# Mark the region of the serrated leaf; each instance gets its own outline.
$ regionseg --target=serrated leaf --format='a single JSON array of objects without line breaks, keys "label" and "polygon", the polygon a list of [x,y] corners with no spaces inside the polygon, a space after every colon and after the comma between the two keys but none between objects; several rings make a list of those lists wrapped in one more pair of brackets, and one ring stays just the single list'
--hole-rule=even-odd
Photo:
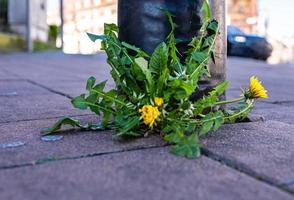
[{"label": "serrated leaf", "polygon": [[103,127],[107,127],[109,123],[112,113],[108,112],[104,112],[103,114],[102,123]]},{"label": "serrated leaf", "polygon": [[88,36],[91,41],[94,42],[97,40],[104,40],[107,38],[103,35],[96,35],[91,33],[87,33]]},{"label": "serrated leaf", "polygon": [[146,77],[144,73],[141,68],[140,68],[138,64],[135,63],[131,65],[132,73],[132,75],[137,79],[135,80],[143,81],[147,78]]},{"label": "serrated leaf", "polygon": [[200,135],[203,135],[209,132],[212,128],[214,124],[214,121],[210,120],[210,115],[208,118],[204,118],[204,120],[208,120],[208,121],[203,123],[202,126],[201,130]]},{"label": "serrated leaf", "polygon": [[173,97],[177,100],[181,100],[190,97],[190,95],[194,92],[195,88],[193,83],[188,83],[184,81],[179,79],[176,79],[171,81],[168,83],[169,89],[164,93],[169,93],[173,94]]},{"label": "serrated leaf", "polygon": [[202,46],[202,50],[208,49],[209,48],[213,46],[215,41],[215,35],[211,35],[213,36],[209,36],[205,38]]},{"label": "serrated leaf", "polygon": [[200,147],[197,134],[195,133],[187,137],[183,137],[181,141],[174,146],[172,147],[171,152],[176,155],[184,157],[191,159],[195,158],[200,156]]},{"label": "serrated leaf", "polygon": [[94,104],[98,101],[99,97],[100,96],[96,93],[92,93],[94,94],[91,94],[85,99],[86,101]]},{"label": "serrated leaf", "polygon": [[141,57],[137,58],[136,57],[135,61],[142,70],[143,72],[144,70],[144,72],[148,70],[148,61],[145,59]]},{"label": "serrated leaf", "polygon": [[106,22],[104,25],[104,32],[107,34],[109,34],[114,31],[114,32],[118,32],[118,30],[119,30],[117,25],[113,23],[107,24]]},{"label": "serrated leaf", "polygon": [[85,95],[83,94],[77,97],[73,98],[71,102],[74,107],[79,109],[84,110],[88,108],[87,101],[85,99]]},{"label": "serrated leaf", "polygon": [[148,61],[141,57],[138,58],[137,59],[136,57],[135,62],[140,68],[144,74],[148,83],[150,91],[151,89],[152,91],[153,85],[153,81],[151,73],[149,69],[148,68]]},{"label": "serrated leaf", "polygon": [[152,55],[150,61],[150,69],[151,69],[153,73],[160,74],[161,74],[161,72],[167,68],[168,56],[168,50],[167,45],[163,42],[157,46]]},{"label": "serrated leaf", "polygon": [[115,135],[118,136],[124,136],[128,131],[129,133],[132,129],[140,124],[140,118],[136,116],[134,117],[130,117],[126,119],[127,118],[122,117],[122,118],[118,120],[119,119],[116,119],[116,123],[117,121],[118,123],[119,128],[120,126],[118,134]]},{"label": "serrated leaf", "polygon": [[172,143],[180,143],[184,136],[184,134],[182,133],[176,132],[175,132],[165,135],[164,140],[165,140]]},{"label": "serrated leaf", "polygon": [[207,58],[208,56],[206,53],[202,52],[196,52],[192,53],[192,59],[197,62],[200,63],[204,62]]},{"label": "serrated leaf", "polygon": [[224,125],[225,120],[224,115],[220,110],[218,113],[217,111],[217,116],[214,122],[214,126],[213,130],[215,131],[219,129],[220,128],[223,123]]},{"label": "serrated leaf", "polygon": [[204,117],[201,121],[203,122],[202,125],[200,133],[200,135],[202,135],[206,134],[213,129],[214,131],[218,129],[224,122],[224,116],[222,112],[220,111],[216,111],[218,112],[211,112]]},{"label": "serrated leaf", "polygon": [[242,121],[243,119],[247,118],[249,113],[254,107],[254,101],[247,101],[245,102],[244,102],[243,106],[242,106],[236,110],[225,110],[226,117],[225,118],[225,123],[234,123],[238,121]]},{"label": "serrated leaf", "polygon": [[214,90],[216,93],[216,95],[220,95],[224,93],[228,87],[229,86],[229,82],[227,80],[225,81],[224,81],[215,87]]},{"label": "serrated leaf", "polygon": [[87,81],[86,89],[88,90],[88,91],[92,89],[95,84],[96,80],[96,78],[92,76],[93,77],[90,77]]},{"label": "serrated leaf", "polygon": [[41,132],[42,135],[48,135],[55,132],[59,131],[63,125],[69,125],[73,127],[79,126],[80,122],[79,121],[68,117],[63,117],[65,118],[62,118],[58,121],[52,126],[51,127],[46,129]]},{"label": "serrated leaf", "polygon": [[69,125],[73,127],[78,127],[85,130],[91,130],[95,131],[102,130],[106,130],[106,129],[109,125],[108,123],[107,126],[103,126],[100,124],[95,124],[89,123],[85,125],[82,125],[80,121],[69,117],[64,117],[59,120],[52,126],[42,131],[41,132],[42,135],[48,135],[57,132],[65,125]]},{"label": "serrated leaf", "polygon": [[106,85],[107,81],[108,80],[104,81],[103,81],[98,84],[94,86],[93,90],[99,92],[103,92],[104,89]]},{"label": "serrated leaf", "polygon": [[149,55],[145,52],[139,48],[135,46],[125,42],[120,43],[122,44],[122,46],[126,47],[128,49],[135,51],[139,56],[144,57],[149,57]]},{"label": "serrated leaf", "polygon": [[208,24],[207,29],[213,31],[214,35],[217,31],[218,29],[218,22],[214,20],[212,21]]},{"label": "serrated leaf", "polygon": [[209,21],[212,17],[212,14],[211,9],[209,3],[209,1],[208,0],[204,0],[200,11],[202,16],[202,18],[204,21],[205,22]]}]

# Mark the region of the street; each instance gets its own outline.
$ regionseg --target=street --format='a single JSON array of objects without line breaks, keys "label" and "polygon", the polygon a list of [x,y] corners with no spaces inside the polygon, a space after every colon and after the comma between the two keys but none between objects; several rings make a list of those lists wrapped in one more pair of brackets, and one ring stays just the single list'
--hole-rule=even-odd
[{"label": "street", "polygon": [[[250,77],[254,75],[260,79],[268,91],[270,98],[258,102],[252,114],[254,122],[225,125],[219,130],[202,139],[203,146],[201,158],[193,160],[177,157],[169,153],[169,147],[157,136],[122,142],[112,140],[112,131],[96,132],[83,132],[77,129],[70,129],[57,138],[45,141],[40,134],[41,130],[50,126],[62,116],[72,116],[84,122],[98,122],[100,118],[87,111],[75,110],[70,103],[70,98],[85,92],[86,81],[89,76],[95,76],[99,82],[110,78],[109,69],[105,61],[106,57],[102,53],[90,56],[78,55],[67,55],[58,52],[0,55],[0,199],[114,199],[188,199],[192,196],[196,199],[218,200],[257,199],[289,200],[294,198],[294,134],[294,65],[290,64],[270,65],[264,62],[240,58],[228,58],[227,77],[230,82],[230,87],[227,92],[227,98],[239,97],[241,88],[248,87]],[[114,88],[114,83],[110,80],[107,84],[107,88]]]}]

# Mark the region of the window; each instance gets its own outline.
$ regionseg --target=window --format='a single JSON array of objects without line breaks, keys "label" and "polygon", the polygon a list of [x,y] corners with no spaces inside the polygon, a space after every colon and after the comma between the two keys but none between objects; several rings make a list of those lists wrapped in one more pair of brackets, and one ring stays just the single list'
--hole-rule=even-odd
[{"label": "window", "polygon": [[0,30],[3,30],[7,28],[8,22],[8,0],[0,0]]},{"label": "window", "polygon": [[101,4],[101,0],[94,0],[94,4],[97,6]]},{"label": "window", "polygon": [[91,1],[89,0],[84,0],[84,7],[87,8],[91,6]]}]

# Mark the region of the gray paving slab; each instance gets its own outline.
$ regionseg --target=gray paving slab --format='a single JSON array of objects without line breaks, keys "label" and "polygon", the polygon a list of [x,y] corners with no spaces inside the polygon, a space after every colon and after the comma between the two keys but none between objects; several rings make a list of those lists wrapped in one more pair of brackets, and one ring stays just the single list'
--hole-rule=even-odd
[{"label": "gray paving slab", "polygon": [[18,79],[17,77],[11,74],[10,74],[3,70],[2,69],[1,64],[0,66],[0,80],[5,80]]},{"label": "gray paving slab", "polygon": [[30,83],[26,81],[0,81],[0,103],[1,107],[0,118],[0,123],[7,122],[26,120],[51,118],[59,116],[72,115],[89,114],[89,111],[83,111],[73,108],[68,98],[51,92],[43,88]]},{"label": "gray paving slab", "polygon": [[265,119],[269,120],[273,120],[282,122],[294,125],[294,111],[293,113],[294,107],[294,103],[290,102],[292,103],[285,103],[281,105],[267,105],[271,107],[269,107],[265,109],[260,108],[253,110],[253,114],[261,115],[265,117]]},{"label": "gray paving slab", "polygon": [[[54,81],[43,81],[42,84],[43,85],[49,88],[62,93],[70,96],[73,97],[77,96],[83,93],[88,93],[86,90],[86,84],[87,80],[77,81],[63,81],[58,80]],[[116,87],[112,79],[109,79],[105,87],[104,91],[107,91]],[[96,82],[97,83],[104,81],[103,77],[97,77]]]},{"label": "gray paving slab", "polygon": [[18,97],[20,96],[4,96],[0,97],[1,112],[0,113],[0,123],[7,122],[19,121],[23,120],[42,119],[65,116],[74,115],[78,115],[89,114],[91,111],[84,111],[73,108],[68,98],[55,94],[49,94],[47,95],[28,95],[23,98]]},{"label": "gray paving slab", "polygon": [[0,97],[5,96],[16,96],[20,98],[25,98],[23,97],[27,95],[46,94],[51,94],[51,92],[33,84],[28,82],[24,80],[1,80],[0,78]]},{"label": "gray paving slab", "polygon": [[90,76],[105,77],[109,77],[109,68],[105,61],[106,59],[104,54],[93,56],[66,55],[58,53],[54,53],[49,55],[43,54],[33,54],[29,55],[25,54],[20,54],[8,56],[4,56],[0,62],[0,66],[6,66],[5,69],[12,72],[20,77],[28,79],[35,81],[52,80],[70,80],[74,81],[81,80],[86,80]]},{"label": "gray paving slab", "polygon": [[[264,121],[266,122],[250,123],[244,123],[224,126],[218,131],[209,135],[209,136],[202,141],[204,148],[218,158],[225,160],[233,165],[250,172],[255,173],[260,177],[268,180],[276,184],[281,185],[288,183],[294,180],[294,147],[293,149],[294,139],[293,130],[294,126],[292,125],[276,121]],[[285,185],[286,188],[290,189],[294,189],[291,185]]]},{"label": "gray paving slab", "polygon": [[54,81],[58,80],[73,81],[81,80],[78,74],[72,73],[72,70],[67,70],[70,72],[65,72],[62,70],[54,69],[49,66],[48,66],[41,64],[30,64],[26,66],[25,63],[15,61],[15,63],[11,64],[11,66],[9,69],[10,72],[21,79],[26,79],[41,83],[44,81]]},{"label": "gray paving slab", "polygon": [[0,189],[2,199],[28,199],[32,200],[37,199],[58,199],[63,200],[74,199],[104,199],[121,200],[126,199],[133,200],[186,199],[219,200],[219,199],[234,200],[246,200],[250,199],[259,200],[292,200],[293,196],[249,177],[205,157],[202,157],[196,160],[190,160],[174,156],[169,153],[167,148],[152,149],[128,152],[75,160],[66,160],[35,166],[0,171],[1,180]]},{"label": "gray paving slab", "polygon": [[[241,87],[248,87],[249,82],[249,78],[254,75],[258,76],[265,86],[269,93],[269,99],[263,101],[272,102],[279,101],[294,100],[294,92],[293,88],[294,76],[294,64],[282,65],[270,65],[264,62],[260,62],[250,59],[230,58],[228,61],[228,70],[227,77],[231,84],[230,84],[232,89],[238,89]],[[238,90],[235,94],[239,94]]]},{"label": "gray paving slab", "polygon": [[[161,146],[165,144],[160,137],[151,137],[128,141],[116,141],[112,140],[113,131],[95,132],[82,132],[78,130],[71,130],[67,132],[63,132],[64,139],[53,142],[45,142],[41,140],[40,132],[45,128],[49,127],[55,123],[58,119],[51,119],[49,120],[39,120],[0,124],[0,144],[7,144],[15,142],[24,142],[25,145],[13,148],[0,148],[0,168],[12,166],[22,165],[30,163],[34,163],[42,159],[46,159],[52,157],[56,158],[71,157],[76,157],[120,151],[124,151],[129,149],[146,148],[146,147]],[[85,116],[81,117],[74,117],[82,120],[83,123],[90,122],[98,123],[101,120],[96,116]]]},{"label": "gray paving slab", "polygon": [[[55,142],[42,142],[39,133],[43,127],[50,126],[55,120],[39,120],[16,122],[15,121],[49,118],[66,115],[90,114],[72,108],[67,97],[51,93],[47,90],[22,80],[28,80],[65,94],[75,96],[83,92],[86,79],[90,76],[96,76],[98,80],[104,80],[109,78],[109,68],[105,62],[105,55],[89,56],[67,55],[56,53],[46,53],[42,54],[26,54],[0,55],[0,92],[7,95],[0,95],[0,144],[8,144],[25,141],[25,145],[13,148],[0,148],[0,168],[37,163],[45,159],[74,158],[86,157],[164,145],[159,137],[153,137],[129,142],[119,143],[111,140],[111,133],[75,132],[75,134],[64,134],[63,139]],[[234,176],[226,182],[222,178],[231,176],[226,174],[226,170],[215,168],[218,173],[205,172],[202,168],[210,169],[216,166],[216,162],[203,157],[196,161],[192,161],[195,176],[181,178],[178,165],[186,169],[190,166],[189,161],[170,156],[164,149],[162,153],[156,149],[147,151],[142,155],[135,152],[101,156],[90,159],[78,159],[70,161],[60,161],[44,165],[13,170],[17,176],[13,177],[12,173],[5,174],[5,180],[13,180],[8,184],[0,184],[0,191],[4,191],[5,199],[14,198],[13,190],[7,188],[19,188],[19,196],[31,199],[51,199],[53,190],[64,199],[68,199],[70,193],[74,193],[80,199],[84,197],[91,199],[96,195],[103,194],[107,197],[116,199],[119,192],[123,197],[139,199],[130,192],[132,188],[139,192],[146,188],[155,198],[162,199],[166,196],[177,197],[184,199],[192,195],[201,199],[241,199],[255,199],[252,195],[260,199],[287,199],[284,193],[270,187],[264,189],[265,184],[254,181],[249,178],[241,178],[236,171],[238,179]],[[290,65],[269,65],[263,62],[233,58],[228,61],[228,78],[231,82],[231,87],[228,92],[229,97],[239,96],[239,87],[248,85],[249,77],[253,75],[260,77],[269,93],[270,99],[260,101],[252,114],[263,115],[268,120],[278,120],[283,122],[269,121],[258,123],[227,125],[217,132],[204,139],[204,148],[212,157],[219,158],[237,168],[246,169],[253,176],[260,177],[290,190],[294,191],[294,171],[292,158],[294,158],[294,138],[292,133],[293,125],[291,111],[294,107],[294,90],[291,89],[294,82],[294,67]],[[139,171],[145,174],[142,179],[138,178],[133,184],[124,184],[123,178],[127,180]],[[160,171],[168,164],[168,177],[162,177]],[[88,181],[94,185],[103,185],[101,190],[86,186]],[[129,167],[130,171],[116,177],[116,172]],[[159,177],[161,183],[152,185],[149,176],[153,180]],[[35,180],[41,180],[43,176],[46,180],[38,186]],[[187,180],[180,189],[174,185],[183,182]],[[58,173],[67,168],[72,169],[67,173]],[[86,116],[83,120],[89,119],[98,120],[92,116]],[[97,167],[103,171],[99,174],[91,175],[96,173]],[[113,179],[109,179],[104,175],[107,171]],[[114,195],[103,191],[111,191],[116,188]],[[76,187],[81,188],[82,192],[75,192]],[[16,81],[1,82],[11,79],[20,79]],[[196,180],[204,184],[197,187]],[[198,168],[198,161],[205,163]],[[132,168],[131,163],[140,163]],[[54,185],[65,185],[65,187],[54,187]],[[159,165],[159,171],[152,163]],[[227,187],[232,193],[229,197]],[[203,178],[202,174],[211,175]],[[55,181],[54,177],[62,177]],[[76,185],[73,180],[79,180]],[[138,185],[148,186],[138,188]],[[109,184],[104,187],[105,181]],[[208,159],[211,164],[206,164]],[[173,194],[178,189],[179,193]],[[162,182],[169,184],[162,185]]]},{"label": "gray paving slab", "polygon": [[[269,85],[265,86],[268,91],[269,98],[267,99],[262,99],[259,101],[264,102],[276,102],[293,101],[294,103],[294,90],[290,89],[293,87],[289,84],[281,84],[277,85],[267,84]],[[240,96],[241,95],[241,91],[238,85],[239,84],[234,84],[235,88],[230,88],[226,93],[228,98],[235,98]],[[248,88],[248,86],[244,87],[241,88]]]}]

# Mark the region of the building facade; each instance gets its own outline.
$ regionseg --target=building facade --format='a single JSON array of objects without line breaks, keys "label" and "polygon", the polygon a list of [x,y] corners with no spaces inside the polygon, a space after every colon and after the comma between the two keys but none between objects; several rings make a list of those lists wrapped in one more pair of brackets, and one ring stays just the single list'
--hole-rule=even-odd
[{"label": "building facade", "polygon": [[[86,36],[86,32],[91,32],[97,34],[103,34],[103,26],[104,22],[109,23],[117,23],[117,0],[74,0],[76,1],[68,0],[64,0],[64,51],[67,53],[82,53],[86,54],[96,52],[99,48],[99,43],[93,45]],[[257,7],[257,0],[228,0],[228,15],[227,19],[228,23],[239,27],[248,33],[256,33],[257,29],[257,18],[258,14]]]},{"label": "building facade", "polygon": [[97,44],[93,44],[87,37],[86,32],[98,34],[103,34],[103,29],[104,23],[116,23],[117,19],[117,0],[74,0],[76,1],[68,0],[64,0],[64,53],[79,53],[86,54],[93,53],[100,48],[99,41]]},{"label": "building facade", "polygon": [[[30,0],[31,10],[31,25],[32,39],[42,41],[46,41],[48,40],[48,36],[47,13],[47,0]],[[27,29],[26,27],[27,25],[27,14],[26,1],[22,0],[23,1],[17,0],[8,0],[8,25],[10,30],[21,35],[25,37]]]},{"label": "building facade", "polygon": [[248,33],[257,33],[258,17],[258,11],[257,0],[228,0],[228,13],[227,18],[228,24],[230,24],[239,27],[243,30]]}]

